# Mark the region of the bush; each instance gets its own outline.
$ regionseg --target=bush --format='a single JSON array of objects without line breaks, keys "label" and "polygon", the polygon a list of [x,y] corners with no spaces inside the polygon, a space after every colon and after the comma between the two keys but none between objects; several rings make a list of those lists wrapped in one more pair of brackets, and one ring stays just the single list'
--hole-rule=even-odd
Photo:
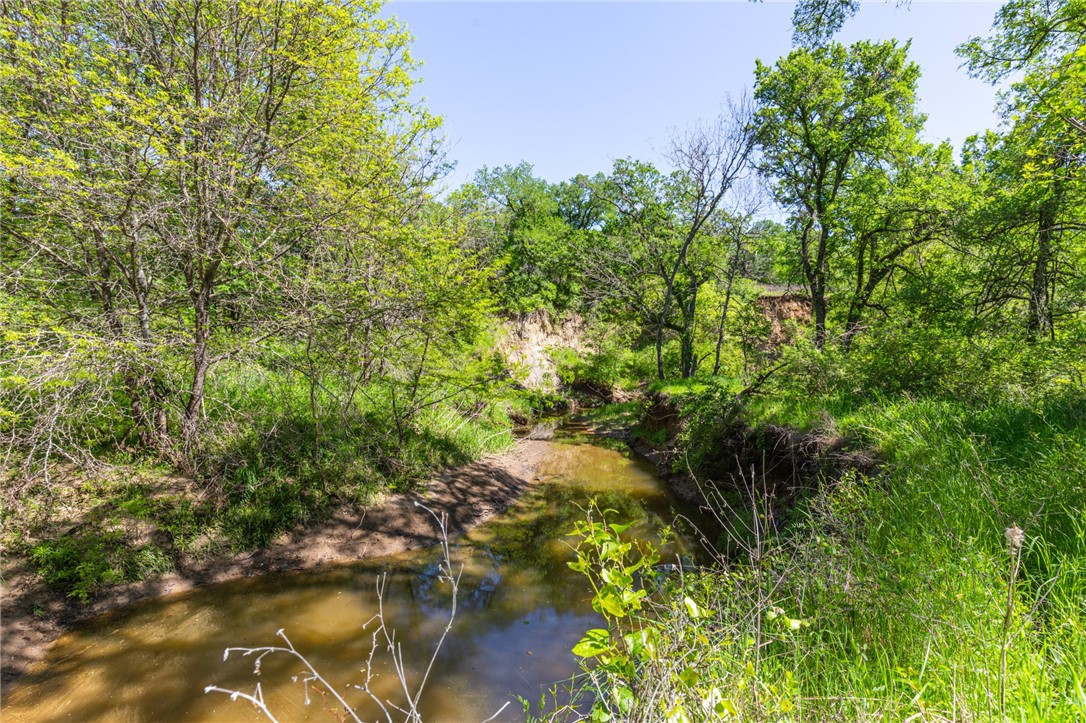
[{"label": "bush", "polygon": [[[613,561],[631,553],[608,520],[581,525],[590,560],[585,573],[604,583],[617,581],[631,592],[596,587],[610,600],[634,602],[604,630],[590,631],[577,650],[585,659],[585,699],[600,720],[857,720],[952,719],[1077,720],[1086,715],[1085,670],[1086,528],[1081,511],[1086,508],[1086,397],[1069,385],[1019,402],[1011,392],[1003,398],[964,402],[904,397],[867,401],[853,389],[814,398],[786,385],[783,396],[758,397],[744,412],[746,422],[823,424],[880,452],[882,474],[875,478],[847,471],[799,502],[786,526],[757,488],[731,506],[749,512],[724,518],[731,547],[711,568],[656,580],[647,570],[631,582]],[[707,392],[681,404],[687,421],[685,443],[710,460],[721,421],[731,413],[727,394]],[[1006,529],[1023,529],[1021,548],[1008,547]],[[842,360],[830,354],[806,357],[813,363]]]},{"label": "bush", "polygon": [[553,720],[582,719],[581,706],[590,707],[588,718],[594,721],[695,721],[779,719],[795,710],[798,689],[789,665],[809,623],[791,617],[769,597],[770,581],[750,574],[751,570],[685,572],[657,564],[660,558],[653,544],[625,539],[626,525],[607,520],[614,512],[595,509],[572,532],[577,537],[576,558],[569,566],[585,575],[594,589],[593,606],[604,618],[608,627],[589,630],[572,650],[581,660],[583,678],[572,683],[572,702],[548,716]]},{"label": "bush", "polygon": [[152,543],[133,548],[125,539],[121,532],[114,530],[99,532],[87,532],[39,542],[30,549],[31,564],[50,588],[63,592],[67,596],[85,603],[104,587],[143,579],[149,576],[163,574],[173,569],[173,561],[165,551]]},{"label": "bush", "polygon": [[103,586],[120,583],[124,580],[123,567],[116,558],[116,552],[121,535],[115,534],[67,536],[38,543],[31,549],[31,562],[48,586],[86,603],[93,594]]}]

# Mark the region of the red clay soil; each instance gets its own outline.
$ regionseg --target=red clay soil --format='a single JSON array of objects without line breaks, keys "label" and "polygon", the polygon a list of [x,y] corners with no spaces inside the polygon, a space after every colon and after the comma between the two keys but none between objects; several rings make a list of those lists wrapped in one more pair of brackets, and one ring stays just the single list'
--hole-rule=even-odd
[{"label": "red clay soil", "polygon": [[511,506],[536,477],[536,469],[548,449],[549,442],[523,440],[513,451],[450,470],[431,482],[425,493],[392,495],[375,505],[364,509],[340,509],[322,524],[285,537],[268,548],[252,553],[195,561],[183,561],[177,572],[155,579],[110,589],[91,604],[77,604],[46,588],[39,578],[15,560],[4,561],[0,601],[0,678],[4,687],[21,675],[29,665],[40,659],[55,639],[76,623],[130,603],[242,577],[340,564],[429,546],[439,542],[440,533],[431,514],[415,504],[421,502],[438,514],[447,513],[449,534],[461,534]]}]

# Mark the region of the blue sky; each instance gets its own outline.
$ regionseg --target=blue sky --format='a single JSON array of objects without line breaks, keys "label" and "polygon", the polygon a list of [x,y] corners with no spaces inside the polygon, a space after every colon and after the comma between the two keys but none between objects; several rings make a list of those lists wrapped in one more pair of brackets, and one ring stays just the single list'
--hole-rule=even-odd
[{"label": "blue sky", "polygon": [[[394,0],[383,11],[404,21],[414,35],[413,54],[423,62],[419,92],[432,112],[444,117],[450,157],[459,165],[447,182],[452,187],[470,179],[478,167],[531,162],[537,174],[553,182],[609,169],[614,159],[628,156],[659,163],[670,132],[716,114],[725,95],[751,87],[756,58],[770,63],[790,49],[792,3],[708,2],[672,3],[626,2],[433,2]],[[953,48],[973,35],[988,33],[999,2],[913,2],[907,7],[868,1],[837,38],[846,43],[862,38],[912,40],[911,57],[921,65],[920,107],[928,116],[928,140],[950,139],[957,148],[968,134],[995,126],[995,90],[961,70]]]}]

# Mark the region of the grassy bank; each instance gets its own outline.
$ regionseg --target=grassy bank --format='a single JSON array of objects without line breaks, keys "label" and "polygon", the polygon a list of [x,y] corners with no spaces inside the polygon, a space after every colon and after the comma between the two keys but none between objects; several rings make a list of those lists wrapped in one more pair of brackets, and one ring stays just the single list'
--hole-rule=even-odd
[{"label": "grassy bank", "polygon": [[[813,393],[797,373],[735,407],[736,381],[712,378],[660,389],[684,417],[677,463],[726,488],[720,512],[728,532],[715,568],[664,582],[635,609],[611,619],[611,648],[583,646],[590,683],[602,696],[597,710],[624,720],[1079,720],[1086,712],[1086,395],[1072,385],[1054,384],[1027,394],[979,393],[957,402],[947,393],[854,393],[848,385]],[[841,449],[864,449],[878,464],[862,470],[823,470],[803,497],[785,504],[757,474],[722,468],[719,452],[741,426],[750,441],[769,438],[759,431],[787,427],[800,440],[835,440]]]},{"label": "grassy bank", "polygon": [[411,490],[440,470],[507,449],[513,442],[509,415],[531,410],[531,398],[498,385],[476,391],[432,385],[406,410],[401,389],[379,384],[362,385],[345,405],[340,394],[311,399],[309,386],[291,375],[256,374],[239,365],[216,374],[207,407],[204,448],[200,451],[198,467],[182,472],[172,462],[119,445],[102,447],[93,465],[57,469],[49,480],[42,478],[3,510],[3,544],[9,559],[25,559],[50,587],[83,602],[110,585],[140,580],[173,571],[187,559],[199,559],[266,547],[282,534],[318,522],[337,506],[367,503],[386,491]]}]

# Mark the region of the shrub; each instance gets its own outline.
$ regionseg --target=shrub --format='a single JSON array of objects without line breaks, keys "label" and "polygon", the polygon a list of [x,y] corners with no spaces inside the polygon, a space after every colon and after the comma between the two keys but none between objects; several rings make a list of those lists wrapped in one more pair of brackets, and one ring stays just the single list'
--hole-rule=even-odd
[{"label": "shrub", "polygon": [[68,596],[86,602],[102,587],[126,581],[122,536],[117,531],[98,534],[71,535],[37,543],[31,550],[31,563],[49,587],[63,592]]}]

